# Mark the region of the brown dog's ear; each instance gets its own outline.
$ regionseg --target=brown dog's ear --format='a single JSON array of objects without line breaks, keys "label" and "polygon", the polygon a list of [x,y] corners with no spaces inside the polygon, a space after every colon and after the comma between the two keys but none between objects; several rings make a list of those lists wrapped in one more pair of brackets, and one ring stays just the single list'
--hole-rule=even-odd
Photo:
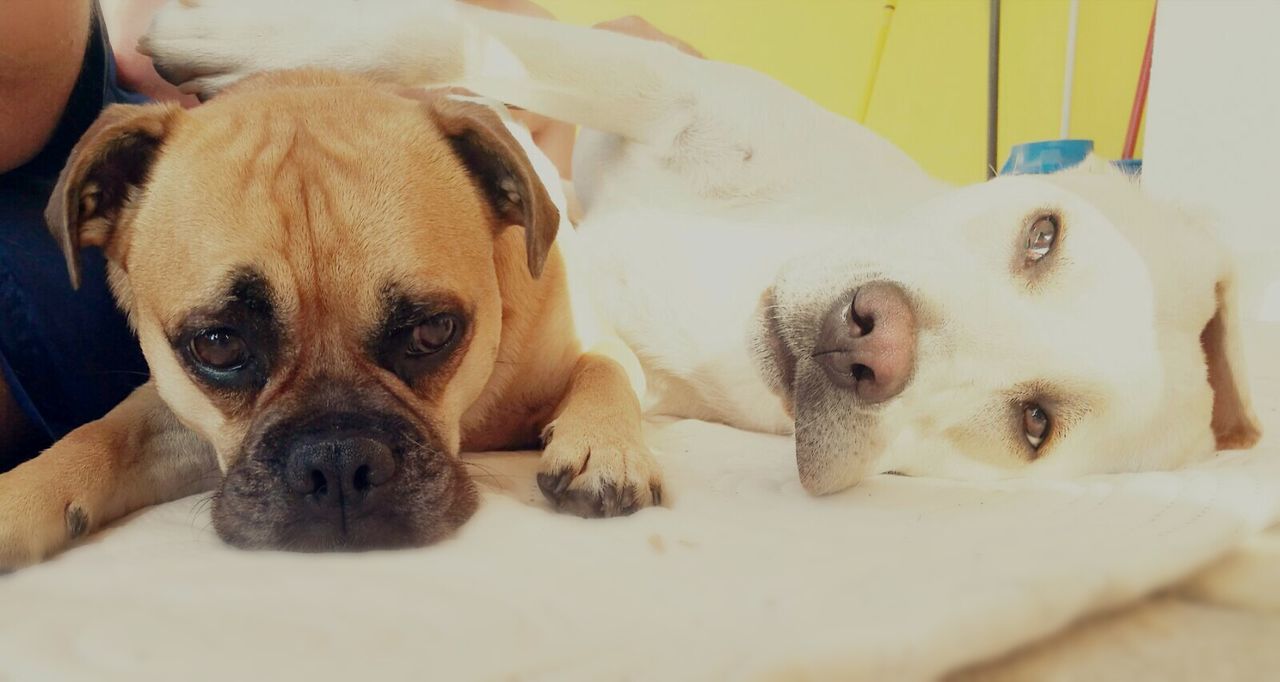
[{"label": "brown dog's ear", "polygon": [[176,104],[127,105],[116,104],[106,108],[73,148],[68,161],[60,174],[45,211],[46,224],[63,251],[72,285],[77,288],[80,282],[79,251],[82,246],[91,245],[103,247],[108,243],[123,208],[132,200],[134,192],[144,183],[157,152],[182,110]]},{"label": "brown dog's ear", "polygon": [[516,141],[495,111],[483,104],[447,96],[426,97],[428,110],[462,162],[469,170],[486,196],[501,227],[520,225],[525,228],[528,270],[534,278],[539,277],[556,236],[559,224],[559,213],[520,144]]},{"label": "brown dog's ear", "polygon": [[1201,332],[1200,339],[1206,359],[1209,383],[1213,393],[1213,401],[1211,425],[1218,449],[1242,449],[1252,447],[1261,437],[1261,428],[1251,406],[1241,344],[1241,331],[1238,316],[1234,277],[1228,276],[1215,285],[1216,303],[1215,313]]}]

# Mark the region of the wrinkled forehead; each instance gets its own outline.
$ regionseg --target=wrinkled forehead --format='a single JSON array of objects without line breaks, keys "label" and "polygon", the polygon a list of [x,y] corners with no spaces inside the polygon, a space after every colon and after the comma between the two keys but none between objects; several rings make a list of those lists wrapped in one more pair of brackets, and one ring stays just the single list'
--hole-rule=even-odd
[{"label": "wrinkled forehead", "polygon": [[266,115],[251,102],[233,114],[225,111],[207,121],[197,120],[169,143],[153,169],[144,200],[134,216],[126,266],[139,294],[158,292],[156,312],[171,320],[185,311],[209,307],[228,298],[237,283],[249,278],[263,282],[281,309],[304,308],[308,300],[341,302],[341,312],[377,310],[391,290],[424,297],[476,289],[492,257],[492,235],[487,214],[459,161],[409,102],[393,102],[388,111],[375,110],[366,123],[351,122],[349,107],[325,111],[323,99],[307,116],[284,105]]}]

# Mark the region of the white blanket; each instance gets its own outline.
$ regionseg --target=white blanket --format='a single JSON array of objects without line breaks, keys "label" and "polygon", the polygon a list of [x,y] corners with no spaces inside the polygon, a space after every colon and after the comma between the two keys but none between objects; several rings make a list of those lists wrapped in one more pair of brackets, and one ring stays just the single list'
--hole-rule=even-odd
[{"label": "white blanket", "polygon": [[651,425],[649,435],[665,467],[672,506],[621,519],[581,520],[548,512],[534,486],[535,458],[523,453],[471,457],[486,493],[481,510],[456,538],[427,549],[354,555],[304,555],[240,552],[221,546],[210,526],[206,497],[191,498],[145,511],[41,566],[0,578],[0,680],[105,679],[585,679],[926,679],[1055,632],[1084,614],[1126,603],[1194,571],[1280,517],[1280,462],[1270,445],[1190,471],[1098,477],[1072,482],[1007,482],[973,485],[883,475],[843,494],[815,500],[796,481],[790,441],[687,420]]}]

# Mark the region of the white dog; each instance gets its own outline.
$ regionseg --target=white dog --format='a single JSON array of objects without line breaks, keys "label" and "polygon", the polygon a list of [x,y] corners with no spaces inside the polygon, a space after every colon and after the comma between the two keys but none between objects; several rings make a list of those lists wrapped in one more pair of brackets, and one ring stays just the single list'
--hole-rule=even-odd
[{"label": "white dog", "polygon": [[1078,171],[1045,178],[1009,177],[957,190],[939,184],[891,144],[755,71],[686,56],[663,44],[437,1],[290,0],[267,3],[230,0],[188,0],[162,10],[144,43],[162,72],[190,91],[208,95],[255,71],[304,66],[334,67],[412,86],[458,85],[506,103],[585,126],[574,165],[584,214],[579,226],[600,305],[645,365],[651,410],[768,431],[795,431],[800,480],[815,494],[840,490],[875,472],[955,476],[1054,475],[1173,467],[1221,448],[1248,447],[1258,438],[1237,349],[1231,264],[1205,227],[1172,206],[1157,204],[1119,174]]}]

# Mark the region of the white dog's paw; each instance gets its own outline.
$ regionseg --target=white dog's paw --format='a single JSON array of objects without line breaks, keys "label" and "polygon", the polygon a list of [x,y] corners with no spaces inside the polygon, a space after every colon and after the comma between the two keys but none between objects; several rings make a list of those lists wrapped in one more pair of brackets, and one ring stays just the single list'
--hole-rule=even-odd
[{"label": "white dog's paw", "polygon": [[275,31],[283,10],[291,7],[291,3],[261,3],[256,8],[248,3],[211,0],[179,0],[168,3],[155,14],[147,33],[138,41],[138,51],[152,58],[155,69],[160,75],[186,92],[199,95],[202,99],[212,95],[243,77],[270,66],[264,64],[262,49],[270,44],[267,33]]},{"label": "white dog's paw", "polygon": [[557,421],[547,427],[547,443],[541,459],[537,483],[547,499],[559,510],[585,517],[608,517],[626,515],[644,507],[662,504],[662,483],[660,470],[638,433],[613,433],[602,425],[570,425]]},{"label": "white dog's paw", "polygon": [[[271,0],[263,3],[240,0],[172,0],[156,14],[146,35],[139,41],[139,51],[152,57],[157,72],[184,91],[206,98],[247,76],[261,71],[309,67],[326,68],[358,73],[381,74],[395,67],[400,41],[412,27],[402,25],[405,3],[362,4],[354,0]],[[428,16],[418,7],[413,15],[416,20],[440,14],[440,6],[426,5],[433,10]]]}]

